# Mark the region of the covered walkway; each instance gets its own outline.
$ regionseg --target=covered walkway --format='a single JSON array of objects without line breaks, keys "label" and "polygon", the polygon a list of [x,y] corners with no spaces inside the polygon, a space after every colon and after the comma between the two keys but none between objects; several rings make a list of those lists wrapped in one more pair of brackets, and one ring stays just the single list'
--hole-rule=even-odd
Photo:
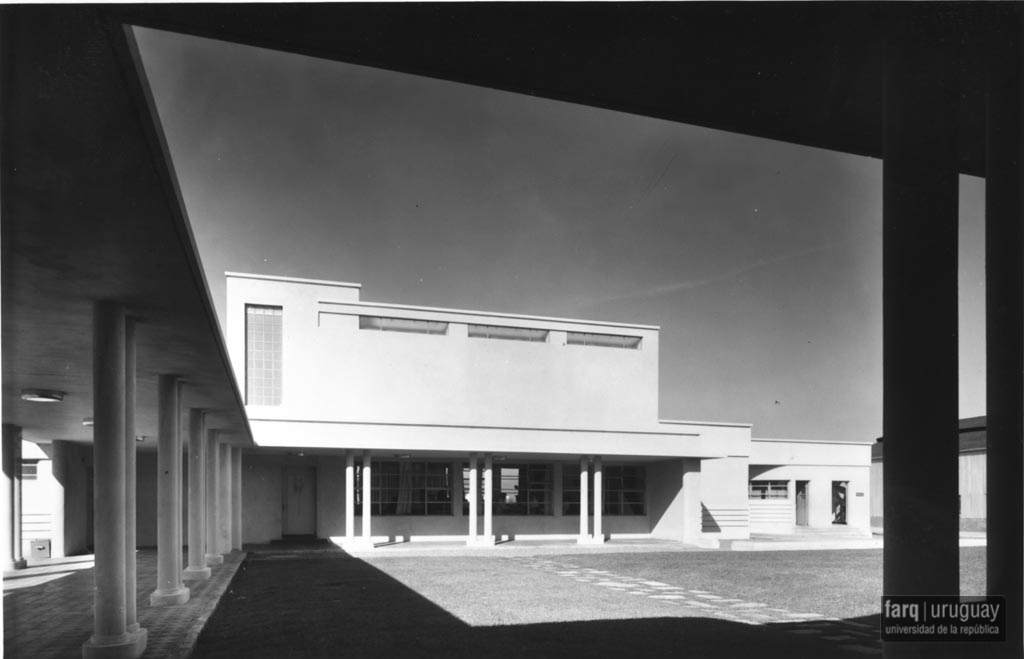
[{"label": "covered walkway", "polygon": [[[33,657],[37,659],[59,659],[80,656],[82,639],[88,637],[93,627],[94,573],[92,555],[46,561],[3,575],[4,655],[11,657]],[[172,606],[150,606],[149,599],[157,574],[157,551],[143,550],[137,554],[138,579],[136,600],[139,622],[148,632],[148,646],[142,657],[157,659],[187,659],[200,632],[227,588],[245,556],[244,552],[233,552],[225,556],[224,565],[216,566],[210,579],[187,582],[191,589],[191,598],[184,604]]]}]

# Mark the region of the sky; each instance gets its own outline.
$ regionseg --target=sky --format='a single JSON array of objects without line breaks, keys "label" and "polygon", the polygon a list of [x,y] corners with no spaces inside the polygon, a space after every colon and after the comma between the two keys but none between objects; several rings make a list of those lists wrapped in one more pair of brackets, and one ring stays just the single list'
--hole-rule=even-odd
[{"label": "sky", "polygon": [[[224,271],[358,282],[367,301],[660,325],[660,417],[666,419],[752,423],[754,436],[872,442],[882,431],[881,161],[872,159],[523,95],[145,29],[134,30],[215,306],[224,325]],[[961,417],[984,414],[983,180],[961,176],[960,314]]]}]

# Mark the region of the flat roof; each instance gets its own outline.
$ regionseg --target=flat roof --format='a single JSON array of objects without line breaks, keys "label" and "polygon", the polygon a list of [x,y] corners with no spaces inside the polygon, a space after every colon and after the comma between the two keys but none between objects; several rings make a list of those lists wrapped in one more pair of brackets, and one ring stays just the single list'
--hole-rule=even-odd
[{"label": "flat roof", "polygon": [[292,277],[227,271],[223,274],[228,277],[250,279],[276,281],[290,283],[299,283],[354,288],[361,288],[363,284],[337,281]]},{"label": "flat roof", "polygon": [[360,301],[334,301],[320,299],[319,303],[329,305],[348,306],[424,312],[467,315],[548,322],[565,323],[645,330],[660,331],[660,327],[655,325],[646,325],[627,323],[540,316],[487,311],[450,308],[432,307],[387,303],[383,303]]},{"label": "flat roof", "polygon": [[864,441],[842,440],[837,440],[795,439],[773,438],[752,438],[751,442],[765,442],[788,443],[823,444],[853,445],[866,446],[872,446],[872,443]]}]

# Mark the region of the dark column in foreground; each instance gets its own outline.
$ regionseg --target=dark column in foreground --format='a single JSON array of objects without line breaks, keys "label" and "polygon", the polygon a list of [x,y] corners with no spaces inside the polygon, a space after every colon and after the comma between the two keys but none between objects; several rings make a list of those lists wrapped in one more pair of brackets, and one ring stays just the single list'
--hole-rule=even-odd
[{"label": "dark column in foreground", "polygon": [[1009,4],[993,8],[988,81],[986,189],[987,403],[987,593],[1006,596],[1007,645],[1003,648],[992,646],[992,650],[1006,650],[1001,656],[1024,657],[1024,521],[1021,516],[1024,499],[1024,447],[1022,443],[1024,416],[1024,233],[1024,173],[1021,164],[1024,159],[1024,104],[1022,100],[1022,56],[1021,42],[1024,25],[1020,5]]},{"label": "dark column in foreground", "polygon": [[[958,368],[957,245],[958,201],[957,134],[959,39],[956,25],[931,9],[899,5],[883,9],[885,36],[883,181],[884,277],[884,395],[883,428],[885,447],[884,493],[884,564],[883,593],[887,595],[957,595],[959,586],[958,535]],[[885,656],[935,656],[936,644],[890,643],[885,646]]]}]

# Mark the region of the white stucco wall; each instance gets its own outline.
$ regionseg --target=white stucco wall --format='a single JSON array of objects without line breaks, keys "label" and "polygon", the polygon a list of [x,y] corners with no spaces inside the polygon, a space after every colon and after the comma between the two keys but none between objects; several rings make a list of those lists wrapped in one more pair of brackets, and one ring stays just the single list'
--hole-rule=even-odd
[{"label": "white stucco wall", "polygon": [[870,534],[871,514],[871,444],[863,443],[783,439],[752,438],[750,454],[750,480],[784,480],[789,482],[789,502],[795,511],[795,481],[808,481],[807,499],[808,513],[808,526],[814,528],[833,528],[832,481],[848,481],[847,519],[846,527]]},{"label": "white stucco wall", "polygon": [[702,529],[705,536],[720,539],[749,539],[749,508],[747,478],[749,460],[747,456],[729,456],[729,457],[703,460],[701,464],[701,485]]},{"label": "white stucco wall", "polygon": [[847,527],[869,533],[871,513],[870,502],[870,464],[862,466],[793,465],[777,466],[751,465],[750,480],[781,480],[789,482],[789,504],[795,507],[795,481],[808,481],[808,527],[833,528],[832,481],[848,481],[847,518]]},{"label": "white stucco wall", "polygon": [[[658,376],[658,329],[650,326],[585,322],[511,315],[358,303],[356,287],[228,276],[227,340],[237,376],[244,381],[245,304],[281,306],[285,340],[283,359],[283,400],[281,406],[247,407],[251,418],[289,419],[543,428],[583,428],[604,430],[653,429],[657,428]],[[450,323],[447,336],[359,329],[359,315],[438,320]],[[539,343],[467,337],[468,323],[549,330],[547,342]],[[639,349],[566,345],[567,330],[642,337]]]}]

